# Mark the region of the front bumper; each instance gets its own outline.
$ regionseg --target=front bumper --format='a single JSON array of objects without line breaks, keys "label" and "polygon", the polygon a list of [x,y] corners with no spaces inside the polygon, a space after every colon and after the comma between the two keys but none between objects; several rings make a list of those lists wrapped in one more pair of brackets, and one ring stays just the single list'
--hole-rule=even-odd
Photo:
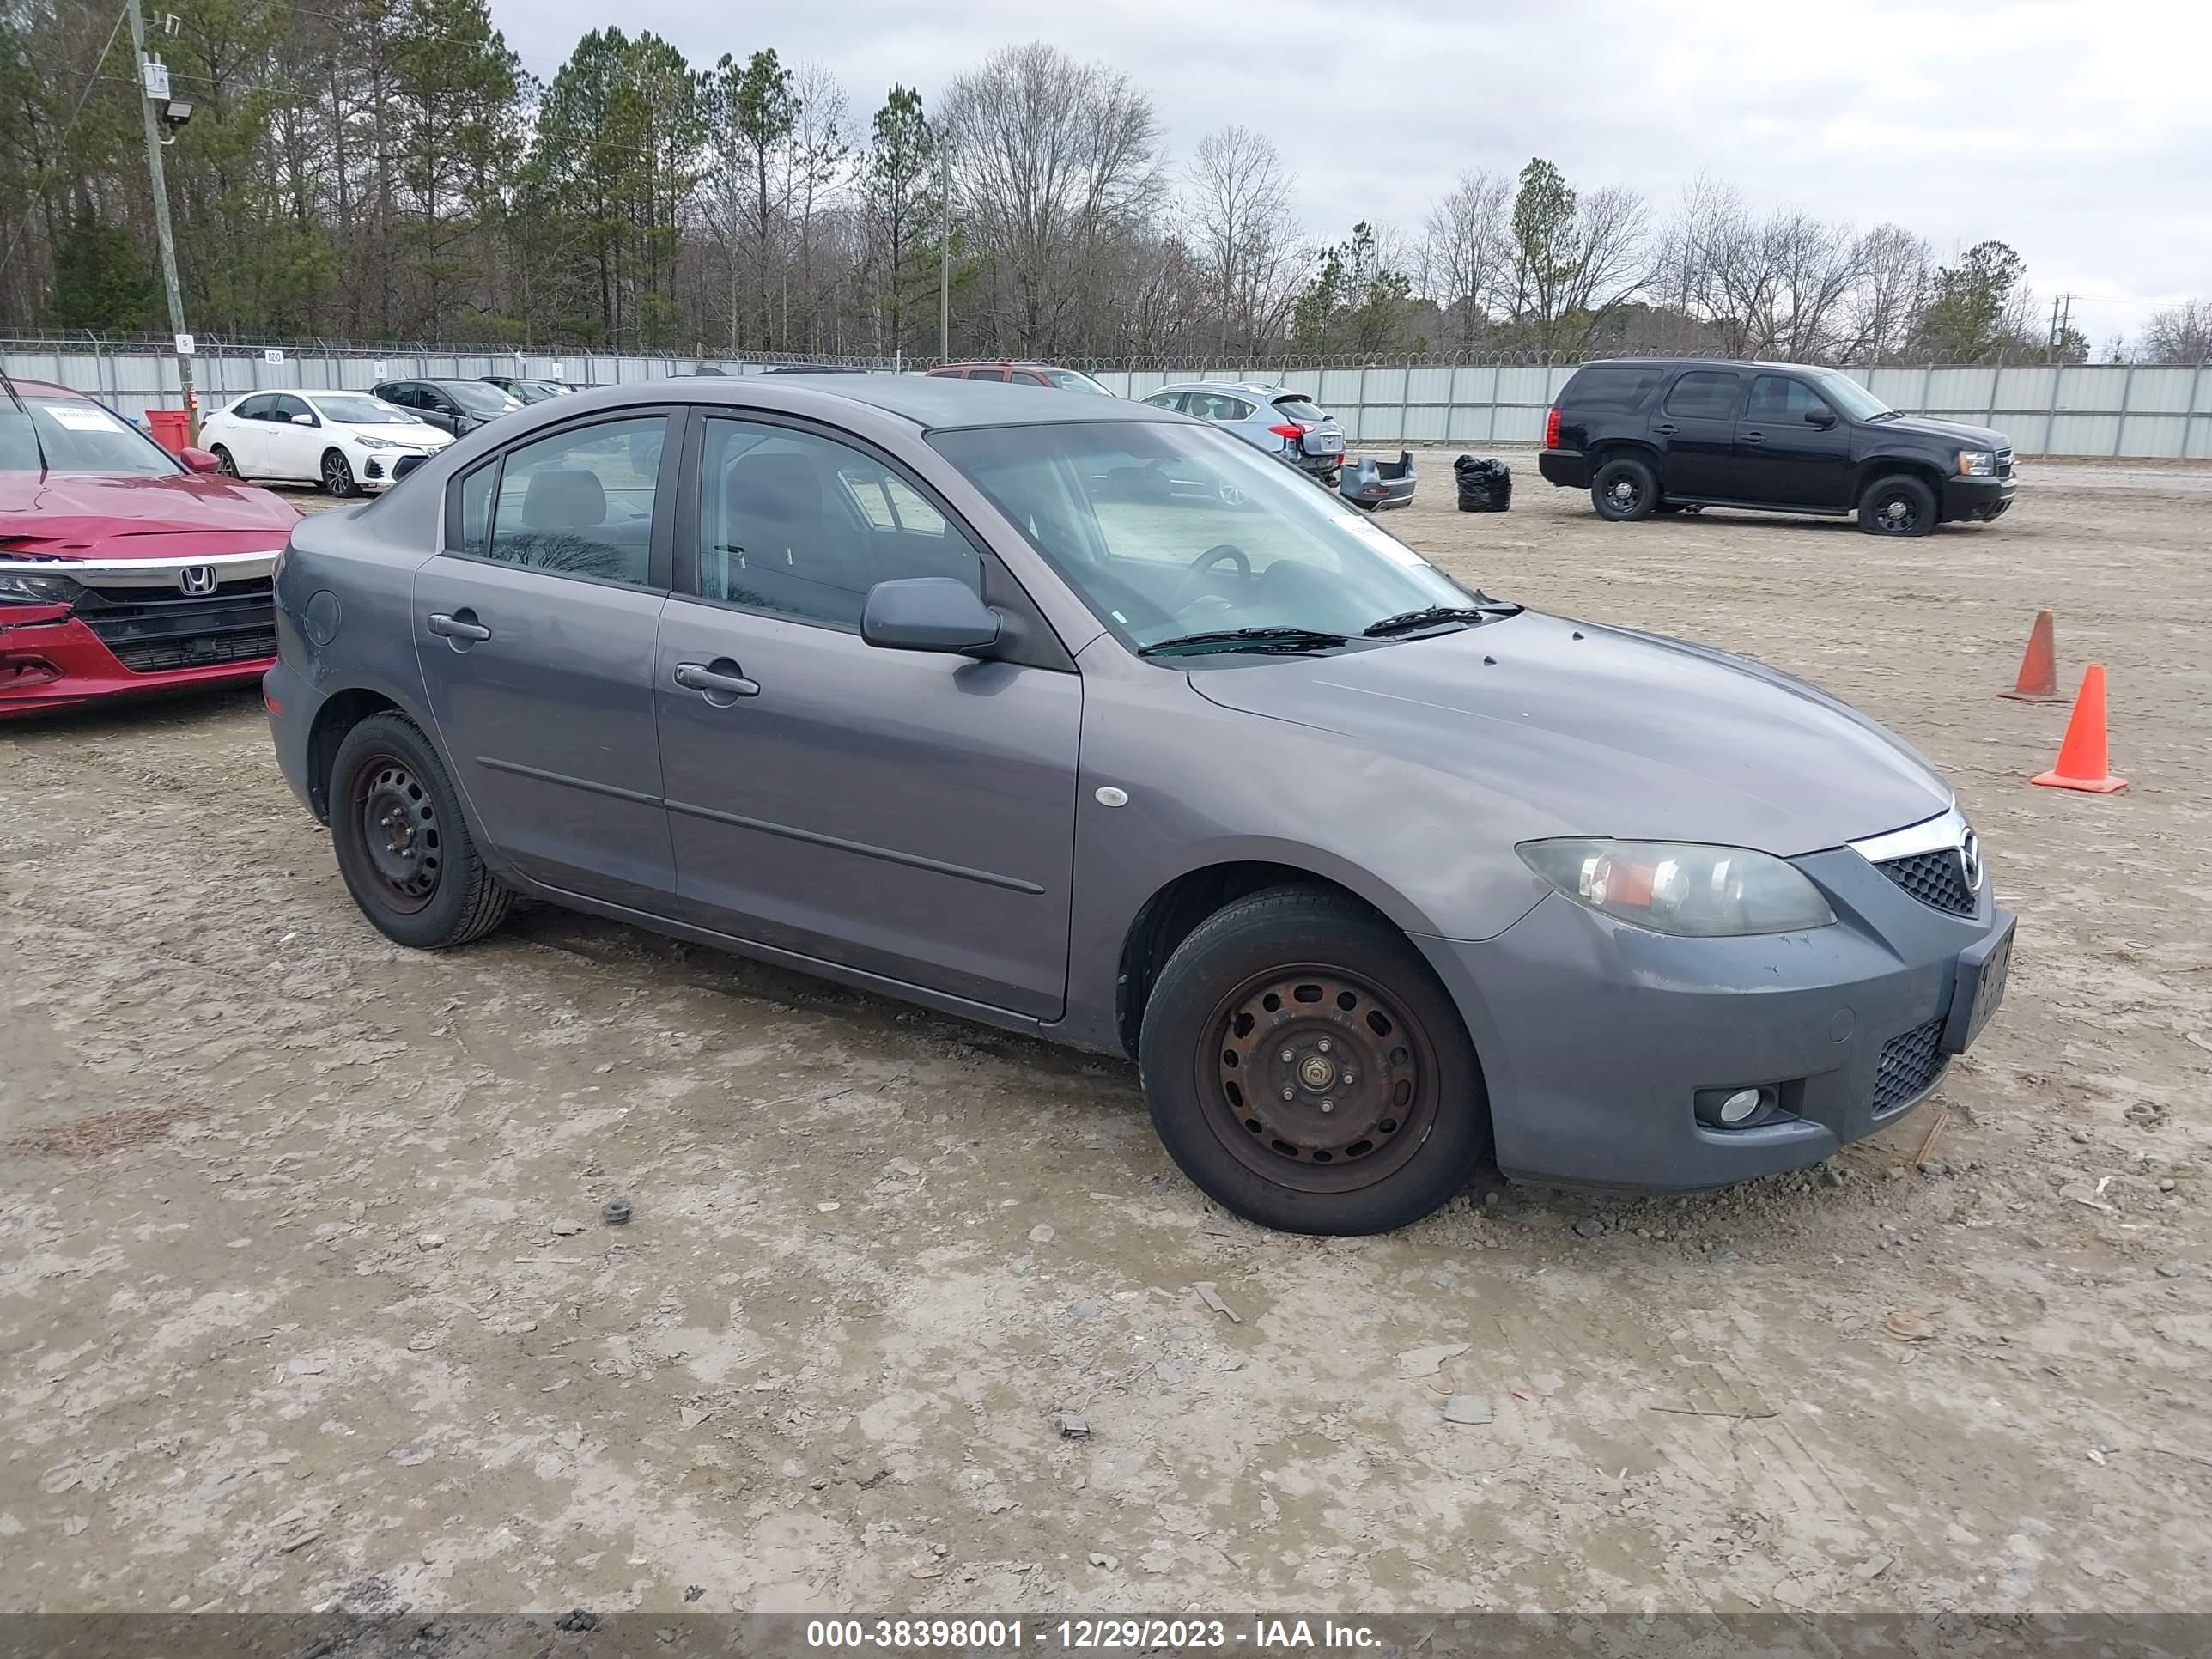
[{"label": "front bumper", "polygon": [[[1508,1176],[1550,1184],[1632,1191],[1696,1191],[1814,1164],[1900,1119],[1939,1084],[1953,1049],[1970,1038],[1969,1003],[1999,997],[2013,919],[1981,890],[1972,915],[1951,915],[1910,896],[1856,851],[1844,848],[1794,860],[1828,896],[1838,922],[1808,933],[1735,939],[1677,939],[1616,922],[1553,893],[1506,932],[1486,942],[1417,940],[1460,1003],[1486,1072],[1499,1165]],[[1740,1130],[1707,1127],[1695,1114],[1700,1091],[1772,1087],[1780,1108],[1771,1119]]]},{"label": "front bumper", "polygon": [[1554,486],[1580,489],[1589,488],[1589,476],[1587,458],[1581,452],[1547,449],[1540,453],[1538,463],[1540,475]]},{"label": "front bumper", "polygon": [[405,447],[356,453],[351,462],[357,483],[366,491],[382,491],[396,481],[395,475],[401,462],[411,456],[423,461],[435,453],[435,450],[416,447]]},{"label": "front bumper", "polygon": [[1990,520],[2001,515],[2010,507],[2018,489],[2017,477],[1954,477],[1947,481],[1943,488],[1941,516],[1943,520]]}]

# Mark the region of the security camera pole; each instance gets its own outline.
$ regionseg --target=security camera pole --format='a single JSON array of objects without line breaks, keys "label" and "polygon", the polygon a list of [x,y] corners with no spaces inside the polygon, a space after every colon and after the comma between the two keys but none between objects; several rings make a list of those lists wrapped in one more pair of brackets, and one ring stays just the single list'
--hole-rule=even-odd
[{"label": "security camera pole", "polygon": [[185,319],[158,126],[153,96],[147,86],[146,29],[140,0],[128,0],[128,12],[142,90],[141,106],[152,189],[152,195],[169,316],[176,341],[180,383],[187,418],[187,442],[197,446],[199,437],[199,414],[194,382],[191,343]]}]

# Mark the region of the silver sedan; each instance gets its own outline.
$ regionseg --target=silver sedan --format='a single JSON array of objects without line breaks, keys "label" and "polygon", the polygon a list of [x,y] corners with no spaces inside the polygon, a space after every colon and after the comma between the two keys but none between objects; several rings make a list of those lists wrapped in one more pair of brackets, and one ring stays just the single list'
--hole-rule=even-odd
[{"label": "silver sedan", "polygon": [[1345,435],[1338,422],[1304,393],[1279,386],[1228,382],[1198,382],[1165,386],[1141,400],[1150,406],[1187,414],[1222,427],[1247,441],[1299,467],[1333,487],[1338,483],[1344,458]]}]

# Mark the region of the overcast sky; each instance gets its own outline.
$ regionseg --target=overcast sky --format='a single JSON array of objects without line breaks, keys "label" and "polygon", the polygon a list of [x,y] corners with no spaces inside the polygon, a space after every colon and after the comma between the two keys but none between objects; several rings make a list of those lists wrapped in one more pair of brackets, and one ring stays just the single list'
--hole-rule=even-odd
[{"label": "overcast sky", "polygon": [[696,0],[491,0],[495,18],[531,73],[549,77],[583,32],[610,23],[664,34],[700,65],[763,47],[830,69],[845,86],[862,127],[894,80],[920,88],[926,101],[1000,45],[1036,38],[1123,70],[1152,95],[1170,156],[1179,161],[1209,129],[1238,121],[1273,137],[1297,174],[1301,213],[1316,239],[1340,237],[1361,216],[1416,234],[1430,202],[1465,167],[1515,171],[1534,154],[1552,159],[1577,186],[1626,183],[1664,210],[1701,169],[1735,185],[1753,205],[1790,204],[1861,224],[1893,218],[1927,236],[1942,258],[1990,236],[2017,248],[2041,303],[2071,290],[2074,323],[2100,348],[2114,331],[2134,332],[2155,307],[2212,293],[2212,5],[2137,0],[2012,4],[1862,0],[1607,0],[1498,6],[1463,0],[821,0],[786,6],[703,4]]}]

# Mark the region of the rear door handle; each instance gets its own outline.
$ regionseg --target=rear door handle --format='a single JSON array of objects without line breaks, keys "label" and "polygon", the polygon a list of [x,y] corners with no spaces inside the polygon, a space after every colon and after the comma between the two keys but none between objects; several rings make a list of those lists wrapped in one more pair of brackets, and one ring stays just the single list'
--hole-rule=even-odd
[{"label": "rear door handle", "polygon": [[443,613],[431,613],[427,619],[427,629],[434,635],[453,639],[481,642],[493,638],[492,630],[471,619]]},{"label": "rear door handle", "polygon": [[1674,423],[1655,423],[1651,430],[1662,435],[1673,434],[1678,428]]},{"label": "rear door handle", "polygon": [[1742,441],[1748,444],[1759,444],[1763,440],[1763,434],[1758,431],[1751,431],[1741,434]]},{"label": "rear door handle", "polygon": [[761,688],[757,682],[744,676],[734,665],[719,658],[715,666],[690,662],[678,663],[672,676],[678,685],[705,693],[712,702],[717,695],[731,699],[759,696]]}]

